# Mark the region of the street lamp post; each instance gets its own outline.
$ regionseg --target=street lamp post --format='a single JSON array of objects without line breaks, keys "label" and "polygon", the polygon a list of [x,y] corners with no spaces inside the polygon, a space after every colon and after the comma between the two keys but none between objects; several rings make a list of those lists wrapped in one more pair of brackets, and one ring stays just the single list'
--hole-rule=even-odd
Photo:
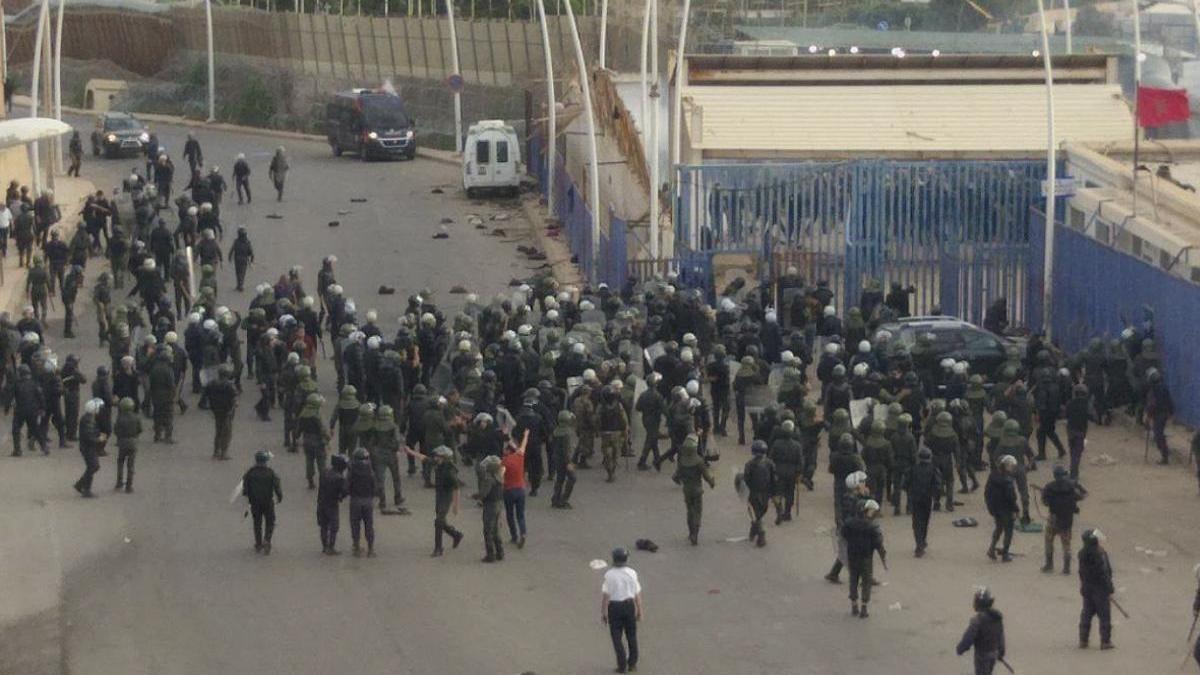
[{"label": "street lamp post", "polygon": [[[30,117],[36,118],[38,113],[40,93],[42,58],[43,47],[48,20],[49,0],[41,0],[33,54]],[[30,144],[33,191],[36,196],[41,193],[40,146],[39,142],[35,140]]]},{"label": "street lamp post", "polygon": [[1043,331],[1049,340],[1052,332],[1052,313],[1055,228],[1056,148],[1055,136],[1052,63],[1048,37],[1049,33],[1045,11],[1044,0],[1037,0],[1041,26],[1042,57],[1044,66],[1047,110],[1047,178],[1045,187],[1046,201],[1043,278]]},{"label": "street lamp post", "polygon": [[600,217],[599,186],[596,131],[590,84],[585,58],[577,25],[571,2],[566,2],[568,24],[571,30],[579,74],[586,123],[588,130],[588,141],[590,157],[589,197],[592,220],[591,247],[592,278],[595,276],[600,234]]},{"label": "street lamp post", "polygon": [[601,7],[601,17],[599,41],[599,65],[600,69],[606,69],[606,63],[607,24],[608,14],[608,0],[602,0]]},{"label": "street lamp post", "polygon": [[[55,47],[53,84],[54,92],[54,115],[57,120],[62,121],[61,68],[65,0],[58,0],[58,9],[54,42]],[[53,166],[56,173],[63,173],[62,141],[61,137],[55,137],[52,142],[54,157]]]},{"label": "street lamp post", "polygon": [[540,19],[545,61],[548,107],[547,184],[547,211],[552,217],[555,212],[555,174],[557,153],[556,142],[557,131],[556,124],[556,99],[553,60],[546,16],[544,0],[537,0],[537,9]]},{"label": "street lamp post", "polygon": [[208,122],[215,122],[215,86],[214,45],[212,13],[211,0],[205,0],[206,28],[207,58],[208,90]]},{"label": "street lamp post", "polygon": [[659,5],[658,0],[651,0],[652,9],[650,40],[651,50],[651,76],[654,84],[651,93],[649,119],[650,139],[647,144],[650,149],[650,159],[651,167],[650,220],[649,227],[651,260],[657,260],[660,254],[660,212],[659,189],[661,182],[660,167],[661,128],[660,79],[658,40],[658,13]]},{"label": "street lamp post", "polygon": [[[461,77],[458,47],[453,6],[453,0],[446,0],[447,11],[451,44],[452,73]],[[455,124],[455,144],[456,152],[460,154],[463,152],[462,121],[461,92],[459,87],[453,92]]]},{"label": "street lamp post", "polygon": [[687,31],[690,9],[690,0],[684,0],[679,35],[678,50],[676,56],[676,73],[673,100],[673,120],[671,158],[672,164],[677,167],[681,161],[681,145],[682,87],[685,71],[684,67]]}]

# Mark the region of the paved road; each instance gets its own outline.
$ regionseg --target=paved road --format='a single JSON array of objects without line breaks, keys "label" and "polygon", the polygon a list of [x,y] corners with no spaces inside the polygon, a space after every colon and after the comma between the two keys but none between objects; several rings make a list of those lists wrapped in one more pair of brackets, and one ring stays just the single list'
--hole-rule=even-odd
[{"label": "paved road", "polygon": [[[317,673],[354,669],[366,673],[610,673],[611,652],[598,616],[599,575],[587,566],[613,548],[647,536],[662,546],[658,554],[633,554],[646,589],[643,673],[856,673],[878,668],[897,674],[967,673],[970,664],[952,654],[975,584],[991,584],[1008,619],[1011,661],[1024,673],[1168,671],[1181,659],[1194,582],[1189,571],[1200,540],[1188,514],[1196,483],[1185,471],[1141,466],[1141,435],[1123,426],[1096,433],[1088,452],[1116,457],[1116,467],[1085,467],[1084,481],[1092,490],[1080,526],[1100,525],[1108,532],[1118,581],[1134,620],[1118,623],[1116,653],[1075,650],[1078,598],[1076,578],[1039,574],[1041,536],[1019,534],[1015,550],[1029,554],[1010,565],[991,564],[983,556],[989,528],[979,492],[956,515],[973,515],[985,526],[955,530],[943,515],[934,521],[929,556],[915,562],[906,519],[884,518],[891,564],[867,622],[849,616],[844,590],[821,580],[831,561],[829,480],[822,474],[816,493],[804,493],[797,522],[768,530],[769,546],[760,551],[737,539],[747,534],[745,511],[732,491],[732,475],[746,451],[724,446],[717,490],[708,494],[700,548],[687,546],[681,495],[665,475],[622,470],[613,486],[592,472],[582,475],[571,512],[550,510],[545,496],[530,499],[530,544],[500,565],[481,566],[479,510],[466,506],[456,521],[468,535],[461,548],[431,560],[432,495],[411,478],[404,483],[413,516],[378,518],[378,559],[328,558],[319,554],[312,493],[304,488],[302,458],[280,452],[281,422],[257,422],[249,393],[239,409],[232,463],[211,462],[212,418],[194,409],[178,421],[177,446],[142,445],[135,495],[107,493],[115,471],[109,458],[97,478],[101,499],[80,501],[68,487],[81,467],[75,451],[0,461],[0,504],[6,540],[51,542],[48,569],[63,568],[61,632],[65,672],[94,674]],[[271,280],[292,264],[302,264],[310,286],[325,253],[339,256],[339,279],[361,308],[378,307],[382,320],[393,326],[409,291],[429,285],[448,308],[457,303],[447,290],[456,283],[491,294],[527,273],[512,244],[464,225],[466,213],[495,213],[499,204],[470,204],[457,194],[455,168],[426,161],[365,165],[353,159],[334,159],[322,145],[289,142],[293,169],[285,202],[268,201],[265,165],[276,140],[201,131],[206,157],[228,169],[238,150],[253,158],[259,198],[251,208],[226,207],[230,220],[248,225],[260,258],[252,280]],[[225,501],[257,448],[274,447],[285,494],[272,556],[256,556],[242,506]],[[83,338],[55,346],[80,353],[91,369],[103,359],[92,337],[93,316],[85,311]],[[132,162],[85,163],[100,185],[114,184]],[[250,298],[232,293],[232,270],[221,271],[221,302],[242,310]],[[15,637],[44,653],[37,640],[53,628],[33,619]],[[33,672],[1,647],[0,672]],[[442,216],[453,218],[448,241],[430,239]],[[182,147],[181,130],[164,126],[159,132],[175,150]],[[332,402],[332,366],[321,366],[321,389]],[[376,296],[380,283],[401,289],[394,297]],[[1165,557],[1147,556],[1134,546],[1166,551]]]}]

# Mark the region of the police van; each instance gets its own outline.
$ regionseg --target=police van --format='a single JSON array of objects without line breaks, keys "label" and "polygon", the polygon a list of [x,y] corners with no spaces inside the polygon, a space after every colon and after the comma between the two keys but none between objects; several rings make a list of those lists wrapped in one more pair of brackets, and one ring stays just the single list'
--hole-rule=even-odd
[{"label": "police van", "polygon": [[463,186],[470,198],[485,190],[503,191],[513,196],[517,194],[521,178],[520,145],[518,136],[513,127],[502,120],[483,120],[471,126],[468,131],[463,153]]},{"label": "police van", "polygon": [[339,157],[345,152],[357,153],[364,162],[376,157],[385,158],[395,157],[413,159],[416,151],[415,121],[408,113],[400,96],[391,91],[358,88],[336,93],[326,107],[325,127],[328,141],[334,155]]}]

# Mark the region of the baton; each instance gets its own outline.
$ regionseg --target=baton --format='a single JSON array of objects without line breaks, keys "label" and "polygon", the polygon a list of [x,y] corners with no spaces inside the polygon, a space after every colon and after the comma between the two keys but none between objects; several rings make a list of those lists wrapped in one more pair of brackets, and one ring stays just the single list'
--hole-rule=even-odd
[{"label": "baton", "polygon": [[[1193,636],[1197,623],[1197,619],[1200,619],[1200,613],[1195,613],[1187,639],[1187,645],[1191,645]],[[1185,656],[1178,669],[1182,671],[1186,665],[1188,660],[1194,655],[1189,652],[1185,652]]]},{"label": "baton", "polygon": [[1002,657],[998,657],[998,661],[1011,673],[1015,673],[1014,668]]},{"label": "baton", "polygon": [[1148,463],[1148,458],[1150,438],[1150,428],[1147,424],[1146,428],[1145,437],[1144,463]]},{"label": "baton", "polygon": [[1115,597],[1110,596],[1110,600],[1112,604],[1127,620],[1130,616],[1123,608],[1115,598]]}]

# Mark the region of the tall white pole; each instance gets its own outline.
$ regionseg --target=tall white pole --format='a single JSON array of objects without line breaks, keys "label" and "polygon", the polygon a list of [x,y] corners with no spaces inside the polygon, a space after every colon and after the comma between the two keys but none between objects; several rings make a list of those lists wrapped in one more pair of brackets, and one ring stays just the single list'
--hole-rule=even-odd
[{"label": "tall white pole", "polygon": [[[54,115],[57,120],[62,121],[61,68],[65,0],[58,0],[58,11],[56,21],[56,28],[54,36],[54,73],[53,77],[54,99]],[[52,144],[54,152],[54,160],[53,164],[55,173],[63,173],[62,137],[54,137]]]},{"label": "tall white pole", "polygon": [[600,235],[600,215],[599,184],[596,131],[589,76],[579,33],[571,2],[566,2],[567,17],[573,40],[580,80],[588,135],[588,142],[590,155],[589,198],[592,221],[591,251],[593,279],[595,277]]},{"label": "tall white pole", "polygon": [[641,98],[640,103],[641,108],[639,117],[643,138],[644,147],[649,134],[648,127],[648,118],[649,108],[648,99],[649,95],[648,80],[648,58],[649,30],[652,0],[646,0],[644,12],[641,38],[640,69]]},{"label": "tall white pole", "polygon": [[1140,113],[1139,95],[1142,78],[1142,61],[1143,57],[1141,41],[1140,20],[1140,13],[1138,0],[1131,0],[1133,11],[1134,43],[1135,48],[1134,55],[1134,72],[1135,76],[1133,128],[1134,136],[1134,149],[1132,167],[1132,215],[1137,218],[1138,194],[1137,184],[1138,174],[1138,159],[1140,139],[1139,117]]},{"label": "tall white pole", "polygon": [[690,0],[684,0],[679,35],[678,48],[676,56],[676,73],[673,97],[673,120],[671,158],[672,164],[677,167],[681,161],[681,144],[682,88],[685,71],[684,65],[685,59],[687,28],[690,10]]},{"label": "tall white pole", "polygon": [[1043,0],[1038,0],[1038,7],[1041,24],[1042,55],[1045,73],[1047,112],[1047,180],[1045,189],[1046,199],[1046,207],[1044,243],[1043,291],[1043,329],[1048,340],[1051,336],[1052,328],[1052,311],[1055,226],[1056,152],[1052,62],[1049,46],[1049,33]]},{"label": "tall white pole", "polygon": [[[1200,52],[1200,8],[1198,5],[1197,0],[1191,0],[1191,6],[1193,15],[1193,19],[1196,37],[1196,50]],[[0,40],[0,45],[3,45],[3,40]],[[0,14],[0,19],[2,19],[2,14]]]},{"label": "tall white pole", "polygon": [[1070,4],[1070,0],[1063,0],[1063,5],[1065,17],[1066,54],[1073,54],[1072,23],[1073,23],[1072,18]]},{"label": "tall white pole", "polygon": [[547,182],[547,211],[553,217],[555,204],[555,175],[557,152],[556,95],[552,53],[546,16],[544,0],[537,0],[537,8],[540,20],[545,60],[547,90],[548,110]]},{"label": "tall white pole", "polygon": [[211,0],[205,0],[207,55],[208,91],[208,122],[215,122],[215,77],[213,24],[212,17]]},{"label": "tall white pole", "polygon": [[606,56],[608,5],[608,0],[602,0],[601,7],[601,19],[599,41],[599,66],[602,70],[606,68]]},{"label": "tall white pole", "polygon": [[650,254],[652,260],[658,260],[660,253],[660,238],[659,226],[660,212],[659,189],[661,184],[660,167],[661,127],[661,93],[659,89],[660,84],[658,27],[659,5],[658,0],[652,0],[652,9],[650,42],[651,48],[651,75],[653,83],[649,117],[651,122],[648,128],[652,131],[649,140],[646,144],[650,151],[651,172],[650,217],[649,231],[650,239]]},{"label": "tall white pole", "polygon": [[[451,45],[452,70],[454,74],[461,76],[460,70],[458,44],[457,40],[453,6],[453,0],[446,0],[447,12]],[[462,121],[461,91],[454,91],[455,143],[456,152],[460,154],[463,152]]]},{"label": "tall white pole", "polygon": [[[49,0],[42,0],[40,7],[36,33],[32,69],[31,102],[30,117],[35,119],[38,115],[40,92],[43,42],[46,38],[45,34],[48,23]],[[41,191],[40,146],[39,141],[33,141],[30,145],[31,153],[32,187],[34,195],[39,195]]]}]

